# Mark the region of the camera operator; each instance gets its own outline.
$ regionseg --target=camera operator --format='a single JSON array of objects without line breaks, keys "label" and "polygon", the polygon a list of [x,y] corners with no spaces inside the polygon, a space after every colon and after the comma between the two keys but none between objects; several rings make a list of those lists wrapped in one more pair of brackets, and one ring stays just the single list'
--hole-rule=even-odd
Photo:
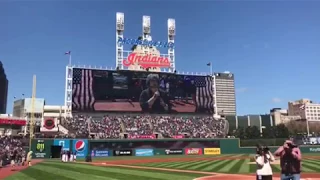
[{"label": "camera operator", "polygon": [[257,169],[256,174],[257,175],[256,179],[259,180],[272,180],[273,177],[271,176],[273,175],[272,170],[270,163],[270,162],[274,161],[274,157],[267,146],[263,148],[259,145],[257,145],[257,150],[256,154],[255,159],[257,165]]},{"label": "camera operator", "polygon": [[301,152],[297,145],[295,145],[292,141],[288,140],[286,141],[285,141],[284,145],[278,148],[274,154],[280,157],[281,173],[281,180],[300,180],[301,164]]}]

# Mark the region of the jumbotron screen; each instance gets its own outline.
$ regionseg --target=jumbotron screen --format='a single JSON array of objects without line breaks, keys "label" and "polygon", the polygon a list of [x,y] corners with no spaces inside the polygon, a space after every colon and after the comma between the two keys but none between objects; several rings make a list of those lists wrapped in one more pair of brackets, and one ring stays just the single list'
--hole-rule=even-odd
[{"label": "jumbotron screen", "polygon": [[[209,76],[183,75],[179,75],[171,73],[146,72],[128,71],[98,70],[74,68],[73,73],[72,100],[72,110],[76,112],[90,111],[129,112],[163,113],[167,114],[174,113],[213,113],[214,107],[214,99],[213,78]],[[154,77],[157,77],[158,93],[153,103],[149,104],[149,100],[156,95],[155,94],[146,82],[147,76],[152,73]]]}]

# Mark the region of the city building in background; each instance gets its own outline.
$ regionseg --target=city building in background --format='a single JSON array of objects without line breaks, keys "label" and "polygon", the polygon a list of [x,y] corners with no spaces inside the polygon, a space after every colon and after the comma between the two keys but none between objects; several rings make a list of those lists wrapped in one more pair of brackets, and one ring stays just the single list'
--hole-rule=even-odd
[{"label": "city building in background", "polygon": [[236,106],[235,89],[234,74],[233,74],[229,72],[225,72],[223,73],[215,73],[216,93],[216,101],[217,106],[218,114],[225,115],[236,115]]},{"label": "city building in background", "polygon": [[0,60],[0,114],[5,114],[6,112],[7,103],[8,87],[8,80],[6,76],[4,68],[2,63]]},{"label": "city building in background", "polygon": [[65,109],[66,107],[65,106],[53,105],[45,105],[44,108],[43,117],[46,118],[57,118],[64,117]]},{"label": "city building in background", "polygon": [[320,121],[320,104],[316,103],[315,103],[309,99],[300,99],[302,100],[293,101],[288,103],[288,115],[295,116],[300,116],[302,120],[303,119],[315,121],[318,120]]},{"label": "city building in background", "polygon": [[29,130],[29,123],[31,119],[31,114],[34,113],[35,131],[36,132],[40,132],[40,126],[43,120],[43,114],[44,110],[45,100],[41,98],[36,98],[34,101],[34,105],[32,105],[32,98],[26,98],[22,99],[19,99],[14,101],[13,108],[13,115],[14,117],[25,118],[23,119],[27,120],[27,126],[24,127],[25,134],[28,128]]},{"label": "city building in background", "polygon": [[274,126],[275,124],[273,117],[269,114],[264,114],[266,115],[253,115],[235,116],[226,116],[226,120],[228,121],[229,125],[229,132],[231,132],[239,128],[246,128],[249,126],[257,126],[262,134],[263,129],[269,127]]},{"label": "city building in background", "polygon": [[274,108],[270,110],[270,114],[271,114],[273,119],[275,123],[275,125],[289,123],[287,122],[294,121],[302,119],[301,116],[297,115],[288,115],[288,110],[286,109],[276,108]]}]

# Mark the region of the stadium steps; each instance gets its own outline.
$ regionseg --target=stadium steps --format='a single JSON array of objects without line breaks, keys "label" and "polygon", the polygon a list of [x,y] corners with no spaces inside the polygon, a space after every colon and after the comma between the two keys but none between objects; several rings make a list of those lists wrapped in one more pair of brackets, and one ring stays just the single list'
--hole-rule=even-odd
[{"label": "stadium steps", "polygon": [[119,122],[120,120],[120,125],[122,132],[126,132],[126,131],[125,127],[124,122],[123,123],[120,119]]},{"label": "stadium steps", "polygon": [[59,133],[60,132],[64,134],[68,134],[69,132],[69,130],[65,128],[65,127],[60,124],[58,124]]}]

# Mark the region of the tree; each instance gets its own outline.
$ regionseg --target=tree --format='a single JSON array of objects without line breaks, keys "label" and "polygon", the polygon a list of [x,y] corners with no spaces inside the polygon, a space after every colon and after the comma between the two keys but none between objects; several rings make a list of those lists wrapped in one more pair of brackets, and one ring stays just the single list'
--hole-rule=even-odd
[{"label": "tree", "polygon": [[238,138],[243,139],[245,138],[245,131],[243,127],[240,127],[234,131],[233,135]]},{"label": "tree", "polygon": [[285,125],[289,131],[289,134],[294,135],[298,134],[299,133],[306,133],[307,131],[307,125],[305,121],[300,120],[294,121],[296,120],[292,120],[285,124]]},{"label": "tree", "polygon": [[249,139],[260,138],[261,136],[259,128],[256,126],[248,126],[245,130],[245,138]]},{"label": "tree", "polygon": [[278,138],[288,138],[289,136],[289,129],[284,125],[286,124],[277,124],[279,125],[275,126],[275,137]]},{"label": "tree", "polygon": [[276,138],[276,127],[272,126],[268,127],[267,127],[263,129],[262,130],[262,134],[263,138]]}]

